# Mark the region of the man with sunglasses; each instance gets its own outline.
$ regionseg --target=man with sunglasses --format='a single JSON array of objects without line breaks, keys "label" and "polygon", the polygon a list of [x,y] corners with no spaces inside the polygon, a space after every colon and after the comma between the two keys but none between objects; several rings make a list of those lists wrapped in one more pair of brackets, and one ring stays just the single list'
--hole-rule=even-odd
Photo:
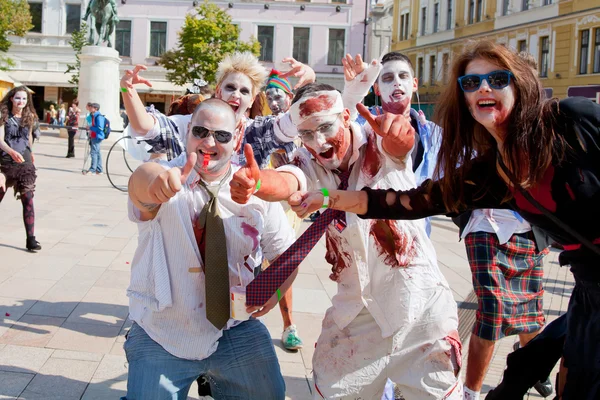
[{"label": "man with sunglasses", "polygon": [[[460,346],[456,304],[446,281],[438,268],[433,247],[421,221],[365,221],[350,213],[332,217],[331,210],[325,210],[307,231],[312,238],[319,238],[326,229],[326,260],[331,266],[331,279],[338,284],[338,290],[332,301],[333,305],[326,313],[312,362],[316,398],[339,399],[381,399],[389,376],[406,399],[443,398],[450,400],[462,400],[462,386],[456,375],[460,362]],[[270,201],[287,200],[300,217],[305,217],[300,199],[292,193],[309,188],[320,189],[324,193],[339,188],[362,188],[366,186],[374,188],[414,187],[415,182],[408,154],[413,147],[414,133],[403,135],[394,134],[408,121],[399,115],[384,114],[377,121],[390,128],[378,129],[378,134],[351,121],[350,110],[344,106],[341,95],[333,87],[323,84],[310,84],[297,91],[289,112],[305,147],[297,150],[291,164],[272,170],[260,170],[248,166],[237,171],[231,183],[232,198],[243,205],[255,196]],[[298,239],[293,248],[282,255],[281,260],[303,258],[312,248],[313,243],[304,235]],[[336,198],[329,198],[329,204],[334,204]]]},{"label": "man with sunglasses", "polygon": [[[272,261],[294,241],[294,234],[279,203],[268,203],[255,197],[245,207],[232,201],[228,185],[237,168],[230,163],[236,140],[234,112],[228,104],[218,99],[209,99],[199,105],[192,116],[186,146],[187,151],[174,160],[144,163],[134,172],[129,182],[129,218],[139,226],[139,244],[132,263],[132,274],[128,294],[130,301],[130,315],[134,322],[124,345],[129,365],[127,396],[122,399],[144,399],[185,398],[193,381],[202,376],[209,382],[212,394],[216,398],[285,399],[285,386],[269,332],[255,317],[263,315],[276,305],[279,296],[275,295],[263,306],[249,309],[253,316],[239,315],[239,309],[230,304],[230,292],[238,296],[259,270],[263,258]],[[294,279],[293,274],[280,289],[284,293]]]}]

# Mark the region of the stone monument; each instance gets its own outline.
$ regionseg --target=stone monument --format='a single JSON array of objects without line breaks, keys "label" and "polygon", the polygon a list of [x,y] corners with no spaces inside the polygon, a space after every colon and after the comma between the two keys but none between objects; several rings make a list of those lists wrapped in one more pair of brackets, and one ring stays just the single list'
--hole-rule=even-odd
[{"label": "stone monument", "polygon": [[[120,113],[120,89],[119,84],[120,80],[119,65],[121,61],[118,51],[112,48],[113,44],[111,38],[118,21],[115,0],[90,0],[83,20],[90,19],[90,29],[89,46],[84,46],[79,56],[80,62],[78,97],[80,106],[83,110],[88,102],[99,103],[101,112],[109,119],[112,130],[123,130],[123,123]],[[116,134],[111,134],[109,139],[115,139],[122,135]],[[100,46],[106,41],[107,47]]]}]

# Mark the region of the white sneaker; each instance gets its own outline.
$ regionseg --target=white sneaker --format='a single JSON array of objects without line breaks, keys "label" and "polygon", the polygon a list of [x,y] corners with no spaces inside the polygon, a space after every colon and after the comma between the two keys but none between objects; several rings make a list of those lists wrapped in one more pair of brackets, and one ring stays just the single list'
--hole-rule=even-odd
[{"label": "white sneaker", "polygon": [[302,340],[298,337],[297,329],[295,325],[291,325],[285,329],[282,334],[282,342],[284,347],[288,350],[297,350],[302,348],[303,344]]}]

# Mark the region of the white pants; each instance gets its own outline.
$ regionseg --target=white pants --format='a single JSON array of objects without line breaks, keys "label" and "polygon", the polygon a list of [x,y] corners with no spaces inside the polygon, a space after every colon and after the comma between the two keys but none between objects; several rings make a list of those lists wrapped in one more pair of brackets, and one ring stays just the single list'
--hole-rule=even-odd
[{"label": "white pants", "polygon": [[411,325],[386,338],[381,338],[381,330],[367,309],[363,308],[359,315],[346,327],[340,330],[328,311],[323,322],[321,335],[318,340],[313,358],[314,399],[375,400],[381,399],[388,378],[395,383],[405,399],[410,400],[430,399],[447,400],[463,400],[462,383],[457,379],[461,357],[460,342],[456,334],[447,337],[431,338],[431,322]]}]

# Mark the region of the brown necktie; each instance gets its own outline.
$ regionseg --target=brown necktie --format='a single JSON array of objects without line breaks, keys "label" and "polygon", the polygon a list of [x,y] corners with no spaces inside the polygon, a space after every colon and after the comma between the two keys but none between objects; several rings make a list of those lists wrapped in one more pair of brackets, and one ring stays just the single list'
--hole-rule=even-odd
[{"label": "brown necktie", "polygon": [[212,188],[207,187],[201,179],[199,182],[206,190],[210,197],[210,199],[204,207],[200,215],[199,225],[204,226],[205,244],[205,278],[206,312],[207,319],[218,329],[223,329],[230,317],[230,302],[229,298],[230,294],[229,271],[228,265],[226,236],[218,205],[218,193],[222,185],[230,175],[231,170],[223,179],[219,185]]}]

